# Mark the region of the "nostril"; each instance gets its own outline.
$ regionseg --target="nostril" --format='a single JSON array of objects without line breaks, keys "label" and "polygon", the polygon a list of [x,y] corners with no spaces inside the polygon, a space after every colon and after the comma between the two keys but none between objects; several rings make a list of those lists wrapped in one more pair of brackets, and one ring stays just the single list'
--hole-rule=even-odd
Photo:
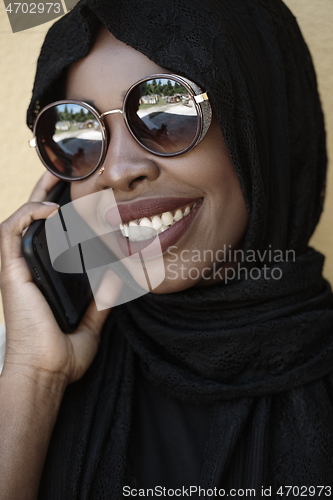
[{"label": "nostril", "polygon": [[130,187],[133,188],[139,183],[144,180],[147,179],[147,176],[143,175],[141,176],[135,177],[135,179],[133,179],[130,183]]}]

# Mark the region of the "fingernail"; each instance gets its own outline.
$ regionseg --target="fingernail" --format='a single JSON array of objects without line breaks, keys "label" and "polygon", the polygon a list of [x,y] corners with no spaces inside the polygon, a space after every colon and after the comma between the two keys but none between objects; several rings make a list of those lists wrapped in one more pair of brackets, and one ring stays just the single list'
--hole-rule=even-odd
[{"label": "fingernail", "polygon": [[22,237],[23,237],[25,233],[26,233],[29,228],[29,226],[27,227],[24,229],[23,229],[22,233]]},{"label": "fingernail", "polygon": [[53,206],[60,207],[60,205],[56,203],[48,201],[43,201],[42,203],[45,205],[49,206]]}]

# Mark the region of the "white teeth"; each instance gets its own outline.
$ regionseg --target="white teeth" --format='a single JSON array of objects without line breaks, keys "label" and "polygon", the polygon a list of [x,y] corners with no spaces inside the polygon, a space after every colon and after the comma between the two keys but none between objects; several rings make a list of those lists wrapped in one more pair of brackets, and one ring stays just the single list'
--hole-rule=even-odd
[{"label": "white teeth", "polygon": [[129,224],[129,232],[131,239],[135,239],[135,240],[142,235],[139,225],[133,221],[132,220]]},{"label": "white teeth", "polygon": [[140,226],[151,227],[152,229],[152,222],[146,217],[142,218],[139,224]]},{"label": "white teeth", "polygon": [[143,236],[146,238],[144,239],[152,237],[156,233],[152,227],[149,227],[143,226],[141,227],[140,228],[141,236]]},{"label": "white teeth", "polygon": [[181,210],[179,209],[178,209],[175,214],[173,218],[176,221],[178,221],[182,219],[183,218],[183,214]]},{"label": "white teeth", "polygon": [[170,227],[168,226],[162,225],[160,229],[159,228],[159,232],[163,232]]},{"label": "white teeth", "polygon": [[166,212],[162,214],[161,218],[163,225],[168,226],[172,224],[173,220],[173,216],[171,212]]},{"label": "white teeth", "polygon": [[180,220],[185,217],[197,206],[197,201],[191,206],[186,206],[183,213],[181,209],[177,209],[174,216],[169,211],[162,214],[153,216],[151,221],[147,216],[142,218],[139,223],[133,220],[126,224],[121,224],[119,225],[122,235],[129,238],[130,241],[143,241],[149,239],[156,234],[160,234]]},{"label": "white teeth", "polygon": [[162,224],[162,222],[159,216],[154,216],[152,220],[152,226],[156,231],[161,228]]}]

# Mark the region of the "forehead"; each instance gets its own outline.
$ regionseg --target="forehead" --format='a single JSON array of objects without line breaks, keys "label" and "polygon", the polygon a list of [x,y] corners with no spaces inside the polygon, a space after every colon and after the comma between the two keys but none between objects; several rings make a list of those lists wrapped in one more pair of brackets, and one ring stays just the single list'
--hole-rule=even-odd
[{"label": "forehead", "polygon": [[118,40],[106,29],[101,29],[90,52],[86,57],[71,65],[68,71],[66,82],[66,99],[89,100],[98,103],[102,106],[109,106],[111,101],[122,101],[124,93],[134,83],[140,79],[153,74],[162,73],[168,73],[168,71],[150,60],[148,57],[122,42]]}]

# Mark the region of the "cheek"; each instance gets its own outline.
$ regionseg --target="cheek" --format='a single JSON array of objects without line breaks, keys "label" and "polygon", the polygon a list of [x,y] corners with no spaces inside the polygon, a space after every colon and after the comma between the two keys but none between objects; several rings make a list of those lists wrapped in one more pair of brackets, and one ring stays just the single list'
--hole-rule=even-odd
[{"label": "cheek", "polygon": [[219,165],[218,169],[212,169],[210,179],[212,183],[212,195],[210,199],[210,211],[212,215],[211,232],[216,234],[212,237],[216,247],[219,248],[225,244],[234,247],[239,247],[245,234],[248,225],[249,217],[239,179],[228,153],[223,158]]},{"label": "cheek", "polygon": [[214,191],[228,189],[232,186],[238,186],[239,181],[236,173],[220,128],[215,116],[214,115],[208,132],[204,138],[189,154],[179,158],[179,172],[184,181],[188,181],[189,183],[201,188],[204,193],[210,194]]},{"label": "cheek", "polygon": [[215,118],[205,138],[199,145],[196,154],[196,160],[191,166],[191,177],[201,189],[205,197],[207,208],[204,219],[205,229],[201,229],[201,244],[205,246],[209,245],[213,249],[221,248],[224,244],[239,247],[247,229],[249,217],[239,178],[236,172],[217,120]]},{"label": "cheek", "polygon": [[79,182],[72,182],[70,192],[75,212],[77,212],[79,216],[79,220],[83,219],[88,226],[98,235],[104,234],[109,230],[102,216],[104,213],[106,206],[115,206],[115,201],[112,190],[100,191],[96,190],[94,183],[91,179],[87,179]]},{"label": "cheek", "polygon": [[87,181],[72,182],[70,188],[71,200],[75,200],[84,196],[86,196],[92,192],[88,181],[86,180]]},{"label": "cheek", "polygon": [[243,193],[241,187],[240,180],[237,174],[231,158],[228,149],[216,118],[212,122],[211,128],[207,136],[207,141],[205,144],[205,148],[209,162],[203,170],[203,174],[199,177],[203,183],[205,182],[212,195],[212,199],[215,209],[223,210],[236,223],[243,225],[248,222],[248,214]]}]

